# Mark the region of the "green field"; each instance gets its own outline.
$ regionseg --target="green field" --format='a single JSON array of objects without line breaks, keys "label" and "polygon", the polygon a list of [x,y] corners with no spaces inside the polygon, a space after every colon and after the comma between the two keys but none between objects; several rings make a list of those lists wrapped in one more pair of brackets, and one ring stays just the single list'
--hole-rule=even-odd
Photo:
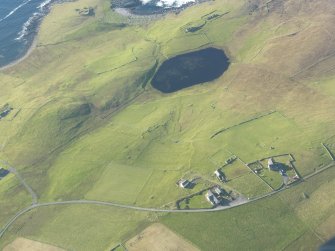
[{"label": "green field", "polygon": [[232,250],[243,249],[247,246],[249,250],[258,250],[261,245],[263,249],[280,250],[293,241],[306,230],[302,222],[297,219],[287,205],[277,199],[272,199],[253,204],[224,212],[203,214],[199,217],[191,214],[185,215],[168,215],[161,220],[170,228],[185,237],[198,246],[203,250],[220,250],[224,248],[228,250]]},{"label": "green field", "polygon": [[0,222],[1,225],[5,225],[9,219],[15,215],[19,211],[23,208],[29,206],[31,203],[31,198],[29,194],[25,191],[23,187],[21,187],[13,174],[10,174],[0,180],[0,201],[1,205]]},{"label": "green field", "polygon": [[[106,250],[116,246],[121,241],[125,241],[148,224],[153,220],[149,214],[112,208],[101,207],[101,206],[78,205],[74,206],[48,207],[32,211],[20,219],[10,230],[6,236],[6,240],[0,244],[4,245],[17,236],[23,236],[26,238],[46,243],[70,250]],[[95,241],[91,241],[93,237]]]},{"label": "green field", "polygon": [[[97,200],[153,208],[175,208],[176,201],[216,184],[250,199],[266,194],[281,186],[282,178],[278,173],[269,171],[264,161],[262,172],[256,175],[245,165],[271,156],[283,154],[292,154],[297,171],[302,177],[312,174],[333,162],[331,155],[335,153],[334,69],[331,68],[335,47],[329,38],[335,31],[332,25],[331,0],[319,5],[312,1],[308,6],[301,0],[278,1],[276,6],[261,0],[257,9],[254,1],[230,0],[211,1],[193,5],[177,14],[171,13],[150,18],[123,16],[110,9],[110,0],[78,0],[54,5],[41,24],[34,49],[27,58],[9,68],[0,70],[0,107],[9,104],[13,109],[7,117],[0,120],[0,160],[9,161],[38,195],[38,203],[73,200]],[[281,250],[312,249],[334,234],[334,222],[332,190],[335,178],[334,170],[330,169],[298,185],[273,197],[217,213],[159,215],[121,209],[83,205],[43,207],[22,215],[0,242],[0,249],[15,238],[21,236],[71,250],[107,250],[131,238],[152,222],[161,221],[177,233],[204,250],[242,250],[248,247],[252,250]],[[162,94],[150,85],[150,79],[163,61],[176,55],[210,46],[224,49],[230,60],[230,66],[223,76],[213,81],[168,94]],[[4,225],[15,213],[31,204],[31,197],[13,174],[0,180],[0,226]],[[192,197],[187,205],[191,208],[205,208],[210,207],[203,194]],[[180,179],[194,179],[198,181],[193,189],[182,189],[175,184]],[[90,6],[95,8],[95,16],[81,17],[76,10]],[[219,168],[227,175],[228,182],[223,184],[215,178],[214,171]],[[202,26],[196,32],[185,32],[186,27]],[[226,160],[234,156],[238,159],[225,166]],[[275,160],[287,164],[286,156]],[[205,19],[216,13],[217,18]]]},{"label": "green field", "polygon": [[[259,250],[260,245],[263,249],[272,250],[296,250],[301,248],[304,250],[315,250],[322,241],[331,237],[333,233],[333,227],[329,227],[335,222],[334,213],[333,209],[335,201],[329,192],[330,187],[334,185],[334,178],[335,170],[334,168],[302,184],[275,196],[253,203],[226,211],[215,213],[205,213],[200,216],[192,214],[183,215],[171,214],[162,218],[162,222],[175,231],[191,241],[204,250],[219,250],[223,248],[230,250],[244,249],[247,246],[249,250]],[[309,193],[309,198],[305,200],[302,196],[302,192]],[[205,226],[210,231],[203,231]]]}]

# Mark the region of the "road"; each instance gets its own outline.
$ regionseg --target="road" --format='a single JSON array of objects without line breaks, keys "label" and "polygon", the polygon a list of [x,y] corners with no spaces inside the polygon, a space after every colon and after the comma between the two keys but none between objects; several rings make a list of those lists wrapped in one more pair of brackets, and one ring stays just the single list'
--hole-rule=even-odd
[{"label": "road", "polygon": [[0,234],[0,240],[10,226],[21,216],[26,213],[32,210],[37,208],[49,206],[66,205],[94,205],[107,206],[126,209],[133,210],[148,212],[153,212],[176,213],[195,213],[214,212],[221,211],[233,208],[270,196],[280,191],[276,191],[271,194],[266,195],[253,200],[246,200],[236,201],[233,205],[229,206],[222,206],[211,209],[191,209],[185,210],[169,209],[149,208],[127,205],[111,202],[98,201],[90,200],[76,200],[56,202],[38,203],[32,205],[20,211],[1,229]]},{"label": "road", "polygon": [[37,204],[38,197],[36,193],[33,190],[25,181],[22,177],[17,171],[14,167],[9,166],[8,170],[12,173],[15,174],[15,175],[20,182],[25,188],[28,191],[32,198],[32,204]]},{"label": "road", "polygon": [[[299,182],[296,182],[279,190],[275,191],[269,193],[255,198],[250,200],[238,200],[232,203],[234,205],[226,206],[222,206],[210,209],[191,209],[183,210],[171,209],[149,208],[134,206],[111,202],[98,201],[92,200],[76,200],[56,202],[38,203],[34,203],[30,206],[18,212],[14,217],[9,220],[5,226],[1,229],[0,234],[0,239],[14,222],[21,216],[26,213],[32,210],[37,208],[49,206],[66,205],[83,205],[85,204],[107,206],[139,211],[152,212],[177,213],[202,213],[215,212],[222,211],[234,208],[247,204],[252,203],[271,196],[295,186],[299,184],[303,181],[309,179],[318,174],[330,168],[335,166],[334,161],[332,163],[309,175],[304,177],[304,179]],[[20,175],[16,177],[20,178]],[[29,187],[27,184],[27,190]],[[33,202],[35,198],[34,196]]]},{"label": "road", "polygon": [[19,181],[24,187],[31,196],[32,198],[32,204],[37,204],[38,198],[37,194],[34,191],[26,182],[16,169],[10,165],[7,161],[1,160],[0,161],[1,163],[8,168],[8,170],[16,176]]},{"label": "road", "polygon": [[32,210],[37,208],[49,206],[66,205],[74,205],[79,204],[83,205],[86,204],[106,206],[121,208],[132,210],[142,211],[147,212],[153,212],[176,213],[195,213],[216,212],[225,210],[237,207],[242,205],[260,200],[271,196],[284,190],[290,187],[286,187],[280,190],[271,192],[271,193],[258,197],[254,199],[248,200],[235,201],[233,205],[227,206],[222,206],[210,209],[188,209],[184,210],[170,209],[148,208],[122,204],[111,202],[98,201],[90,200],[76,200],[56,202],[39,203],[33,204],[17,213],[0,231],[0,240],[10,226],[21,216],[26,213]]}]

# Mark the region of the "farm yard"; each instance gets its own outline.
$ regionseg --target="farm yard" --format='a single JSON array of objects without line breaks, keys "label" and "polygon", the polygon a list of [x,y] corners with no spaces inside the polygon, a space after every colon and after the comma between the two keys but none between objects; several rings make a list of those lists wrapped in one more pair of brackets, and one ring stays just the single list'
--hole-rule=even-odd
[{"label": "farm yard", "polygon": [[[280,189],[283,185],[287,185],[300,179],[301,177],[297,173],[294,164],[295,160],[291,154],[285,154],[281,155],[273,156],[264,158],[252,163],[247,164],[253,171],[256,174],[274,190]],[[273,162],[278,165],[278,169],[273,170],[269,165],[269,161]]]}]

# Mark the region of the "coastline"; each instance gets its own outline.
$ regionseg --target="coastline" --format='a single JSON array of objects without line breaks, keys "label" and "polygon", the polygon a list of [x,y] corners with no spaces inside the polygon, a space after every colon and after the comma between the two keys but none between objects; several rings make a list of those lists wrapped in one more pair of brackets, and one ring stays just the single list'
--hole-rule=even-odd
[{"label": "coastline", "polygon": [[[54,1],[50,4],[49,10],[43,17],[36,29],[34,37],[29,47],[26,51],[26,52],[22,54],[22,56],[15,60],[5,65],[1,66],[0,67],[0,72],[4,71],[13,67],[17,65],[29,57],[33,52],[36,48],[38,44],[38,37],[40,29],[40,27],[46,16],[49,15],[54,4],[60,4],[68,1],[64,0],[56,1],[58,0]],[[129,18],[141,18],[143,19],[147,18],[160,17],[164,15],[165,13],[150,15],[138,15],[131,13],[132,12],[125,8],[117,8],[113,10],[121,15],[125,16]]]},{"label": "coastline", "polygon": [[69,0],[51,0],[51,2],[47,3],[47,10],[43,15],[41,19],[36,27],[36,30],[33,32],[35,33],[29,46],[25,52],[20,57],[13,61],[8,63],[8,64],[1,66],[0,67],[0,72],[1,72],[17,65],[23,61],[28,58],[35,49],[37,47],[38,41],[38,36],[40,31],[40,27],[43,22],[45,17],[50,14],[52,8],[54,4],[60,4]]},{"label": "coastline", "polygon": [[157,13],[153,14],[145,14],[141,15],[132,13],[131,10],[130,10],[126,8],[113,8],[115,9],[111,9],[120,15],[128,18],[129,19],[146,19],[151,20],[156,19],[162,17],[168,13],[168,12]]},{"label": "coastline", "polygon": [[33,39],[33,40],[31,44],[25,53],[19,58],[10,63],[0,67],[0,72],[4,70],[6,70],[18,64],[30,56],[30,55],[34,50],[37,46],[38,36],[39,29],[37,29],[36,34]]},{"label": "coastline", "polygon": [[[13,67],[19,64],[26,59],[31,55],[38,45],[38,40],[40,29],[41,24],[44,22],[44,18],[49,15],[54,4],[62,4],[62,3],[74,1],[75,0],[54,0],[51,1],[47,11],[41,19],[36,28],[34,36],[31,43],[25,52],[20,57],[13,61],[7,64],[0,67],[0,72],[4,71]],[[169,13],[173,13],[177,14],[181,11],[190,6],[204,2],[211,1],[209,0],[199,0],[191,3],[186,6],[180,8],[163,10],[161,13],[147,14],[142,15],[133,13],[130,9],[126,8],[114,8],[113,10],[120,15],[124,16],[130,19],[150,19],[148,20],[160,18]]]}]

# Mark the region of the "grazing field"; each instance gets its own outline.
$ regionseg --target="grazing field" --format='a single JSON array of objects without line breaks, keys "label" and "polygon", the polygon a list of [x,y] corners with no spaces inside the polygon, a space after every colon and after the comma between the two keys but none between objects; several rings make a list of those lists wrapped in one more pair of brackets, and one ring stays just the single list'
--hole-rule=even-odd
[{"label": "grazing field", "polygon": [[249,250],[269,249],[280,250],[307,230],[301,221],[296,218],[289,207],[276,198],[268,200],[265,200],[258,203],[244,206],[226,211],[214,213],[206,213],[199,215],[188,214],[186,215],[169,215],[163,218],[161,221],[174,231],[198,246],[202,250],[219,250],[224,248],[228,250],[234,250],[243,249],[247,246]]},{"label": "grazing field", "polygon": [[223,167],[222,170],[226,176],[228,180],[233,180],[241,176],[243,176],[251,172],[249,168],[243,163],[238,159],[237,158],[234,162]]},{"label": "grazing field", "polygon": [[[266,194],[281,186],[280,174],[266,170],[256,175],[245,164],[289,152],[295,159],[294,165],[302,178],[312,174],[316,176],[274,196],[221,212],[190,214],[159,214],[89,205],[47,206],[32,210],[19,218],[0,240],[0,250],[20,237],[70,250],[108,250],[138,234],[153,222],[161,222],[174,232],[173,239],[181,236],[202,250],[243,250],[247,247],[251,250],[294,250],[299,247],[316,249],[317,245],[334,235],[334,169],[316,173],[334,161],[335,148],[334,131],[335,125],[334,92],[335,71],[333,67],[335,45],[331,34],[335,34],[333,0],[313,1],[296,0],[260,1],[229,0],[211,1],[195,4],[178,12],[169,12],[161,16],[141,17],[124,16],[110,9],[110,0],[78,0],[55,5],[42,23],[37,36],[37,45],[26,59],[9,68],[0,70],[0,108],[8,105],[13,108],[8,117],[0,120],[0,160],[8,161],[37,194],[38,203],[86,199],[113,202],[152,208],[174,208],[177,201],[215,185],[220,185],[229,192],[251,198]],[[225,73],[214,81],[204,83],[169,94],[160,93],[151,86],[151,80],[160,65],[168,58],[208,47],[223,49],[229,58],[231,64]],[[31,205],[31,198],[17,178],[11,174],[0,180],[0,220],[1,228],[19,211]],[[210,206],[202,194],[189,200],[189,207],[193,208]],[[184,189],[175,184],[180,178],[194,181],[195,187]],[[228,183],[219,182],[213,172],[220,168],[227,175]],[[89,6],[94,7],[95,16],[80,16],[78,10]],[[185,27],[201,25],[195,32],[187,32]],[[235,156],[236,160],[226,166],[226,161]],[[278,158],[286,165],[286,158]],[[164,234],[171,235],[165,228]]]},{"label": "grazing field", "polygon": [[0,180],[0,203],[1,207],[0,214],[0,222],[1,226],[2,226],[21,209],[30,205],[31,203],[31,197],[20,184],[19,182],[13,174],[9,174]]},{"label": "grazing field", "polygon": [[28,213],[21,218],[11,227],[6,235],[6,239],[0,243],[0,250],[18,237],[22,237],[59,247],[65,250],[81,250],[85,251],[98,250],[105,250],[113,248],[119,243],[126,240],[137,233],[137,230],[142,228],[156,218],[147,213],[142,212],[138,212],[122,209],[88,205],[75,205],[71,206],[53,206],[36,209]]},{"label": "grazing field", "polygon": [[[298,144],[301,142],[294,142],[295,138],[298,133],[297,127],[294,124],[278,113],[273,113],[234,127],[218,135],[214,140],[222,140],[230,151],[241,158],[244,162],[252,162],[255,158],[259,160],[262,156],[273,155],[280,151],[283,145],[288,145],[288,141],[293,141],[292,144]],[[239,147],[243,144],[243,148]]]},{"label": "grazing field", "polygon": [[249,198],[257,197],[258,196],[271,192],[271,188],[267,186],[268,185],[253,173],[249,173],[247,174],[239,177],[228,182],[227,185],[237,191],[241,193],[245,196]]},{"label": "grazing field", "polygon": [[127,241],[125,245],[128,251],[144,250],[159,251],[163,250],[170,251],[176,250],[185,251],[195,251],[199,250],[198,248],[188,242],[177,235],[165,226],[157,223],[150,226],[144,230],[136,236]]},{"label": "grazing field", "polygon": [[210,208],[213,206],[206,200],[205,196],[206,192],[203,192],[202,194],[194,196],[188,200],[188,204],[187,201],[183,201],[180,206],[181,209],[185,209],[189,208],[193,209],[206,208]]},{"label": "grazing field", "polygon": [[272,171],[266,168],[261,171],[260,170],[259,176],[268,184],[275,190],[280,188],[281,187],[283,183],[283,179],[279,172]]},{"label": "grazing field", "polygon": [[64,249],[53,246],[39,242],[23,238],[17,238],[10,244],[6,246],[3,250],[4,251],[18,251],[22,250],[31,251],[64,251]]}]

